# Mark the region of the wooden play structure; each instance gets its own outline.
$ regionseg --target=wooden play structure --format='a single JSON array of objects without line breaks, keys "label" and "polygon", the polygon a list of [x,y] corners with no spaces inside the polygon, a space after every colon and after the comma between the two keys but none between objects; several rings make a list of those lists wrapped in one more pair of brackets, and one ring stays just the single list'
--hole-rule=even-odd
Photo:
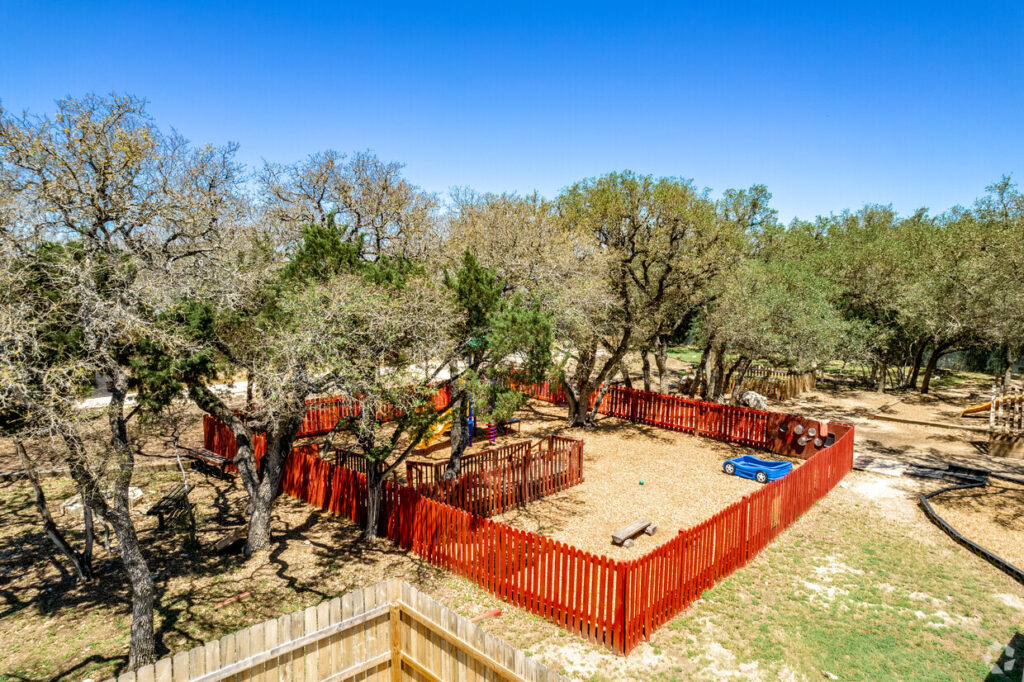
[{"label": "wooden play structure", "polygon": [[1020,387],[1012,387],[1000,382],[993,383],[992,398],[988,405],[989,417],[989,455],[1001,457],[1024,458],[1024,394]]},{"label": "wooden play structure", "polygon": [[971,406],[965,409],[960,413],[959,417],[962,418],[967,416],[976,414],[980,416],[989,414],[994,404],[999,405],[1005,403],[1009,406],[1015,403],[1019,404],[1022,397],[1018,391],[1017,395],[1011,395],[1004,398],[1001,396],[987,402]]}]

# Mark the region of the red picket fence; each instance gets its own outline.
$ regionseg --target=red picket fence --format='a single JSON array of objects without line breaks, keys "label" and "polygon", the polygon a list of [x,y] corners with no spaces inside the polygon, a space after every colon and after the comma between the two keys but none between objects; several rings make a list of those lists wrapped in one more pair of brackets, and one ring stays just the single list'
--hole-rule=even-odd
[{"label": "red picket fence", "polygon": [[[363,408],[359,399],[342,396],[312,398],[306,401],[307,411],[296,437],[301,438],[326,434],[332,429],[339,419],[357,416]],[[451,394],[450,386],[446,384],[439,387],[431,399],[434,409],[441,410],[450,402]],[[400,416],[403,412],[390,405],[379,410],[378,417],[381,421],[389,421]]]},{"label": "red picket fence", "polygon": [[605,394],[598,411],[600,413],[666,429],[725,440],[734,443],[762,447],[768,443],[767,425],[771,412],[714,403],[617,386],[613,386]]},{"label": "red picket fence", "polygon": [[[486,472],[501,466],[508,460],[521,459],[531,450],[531,442],[527,440],[463,456],[461,460],[460,471],[462,475]],[[447,460],[437,461],[409,460],[406,463],[406,472],[407,483],[416,487],[429,483],[441,483],[448,464]]]},{"label": "red picket fence", "polygon": [[583,479],[583,441],[550,436],[532,444],[528,441],[512,444],[493,450],[466,456],[462,463],[462,473],[453,481],[442,480],[447,462],[407,462],[407,483],[422,495],[483,517],[489,517],[555,493],[581,483]]},{"label": "red picket fence", "polygon": [[532,384],[521,384],[514,381],[510,382],[512,386],[534,398],[556,404],[566,404],[567,400],[564,388],[560,381],[553,380]]},{"label": "red picket fence", "polygon": [[[854,427],[832,422],[835,443],[818,451],[784,478],[768,484],[692,528],[681,530],[664,544],[637,560],[623,561],[598,556],[536,534],[507,526],[433,499],[413,487],[386,482],[380,532],[434,564],[470,579],[500,597],[620,653],[626,653],[719,581],[747,562],[837,484],[852,467]],[[766,417],[780,415],[613,387],[603,398],[600,411],[640,422],[751,445],[769,444]],[[285,466],[283,489],[290,495],[361,524],[365,524],[366,475],[320,459],[315,443],[294,449]],[[215,419],[203,419],[206,448],[233,457],[234,442]]]},{"label": "red picket fence", "polygon": [[791,524],[835,486],[852,467],[853,429],[844,427],[842,436],[829,448],[820,451],[783,478],[768,484],[692,528],[680,530],[676,536],[643,557],[628,563],[627,571],[624,643],[626,652],[700,597],[701,593],[746,564],[780,532]]},{"label": "red picket fence", "polygon": [[[624,651],[622,615],[624,564],[544,537],[495,522],[429,498],[410,486],[401,486],[386,482],[379,531],[403,547],[440,567],[463,576],[513,604],[558,623],[562,627],[618,651]],[[295,449],[286,464],[282,486],[286,493],[326,511],[346,517],[361,525],[365,523],[366,476],[320,459],[314,444]]]}]

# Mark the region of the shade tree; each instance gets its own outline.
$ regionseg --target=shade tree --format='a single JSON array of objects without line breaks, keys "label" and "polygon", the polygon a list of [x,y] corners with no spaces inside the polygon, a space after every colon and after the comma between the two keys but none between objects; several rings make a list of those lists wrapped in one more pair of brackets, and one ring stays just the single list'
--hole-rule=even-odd
[{"label": "shade tree", "polygon": [[658,334],[669,322],[681,319],[700,304],[712,282],[726,266],[739,234],[733,223],[721,220],[706,193],[699,192],[690,181],[639,175],[628,171],[583,181],[565,190],[557,201],[559,219],[564,228],[590,236],[605,255],[600,275],[606,288],[608,305],[574,328],[562,342],[569,351],[560,369],[569,403],[569,424],[590,425],[597,408],[600,387],[607,384],[628,352]]},{"label": "shade tree", "polygon": [[[111,395],[106,411],[109,439],[99,448],[100,476],[88,465],[87,448],[72,435],[66,439],[70,469],[88,506],[113,528],[133,595],[129,667],[136,667],[154,660],[153,615],[154,586],[129,511],[128,490],[135,464],[130,422],[145,405],[127,406],[128,391],[136,386],[128,351],[144,339],[162,338],[166,345],[176,344],[154,320],[152,312],[165,302],[166,283],[189,279],[217,249],[221,226],[232,217],[238,206],[240,170],[233,160],[235,147],[193,146],[178,134],[162,132],[147,114],[144,101],[131,96],[89,97],[59,100],[54,117],[0,114],[0,160],[7,189],[27,210],[2,235],[25,258],[35,257],[46,242],[74,244],[80,255],[50,265],[51,278],[57,283],[61,312],[81,333],[81,350],[86,366],[106,374]],[[112,489],[109,503],[100,492],[105,485]]]}]

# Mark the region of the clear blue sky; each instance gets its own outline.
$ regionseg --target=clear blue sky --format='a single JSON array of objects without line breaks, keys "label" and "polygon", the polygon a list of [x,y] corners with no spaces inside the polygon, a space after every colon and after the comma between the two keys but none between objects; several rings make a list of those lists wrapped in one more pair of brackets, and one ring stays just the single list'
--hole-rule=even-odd
[{"label": "clear blue sky", "polygon": [[372,149],[382,158],[404,162],[409,179],[432,192],[466,185],[482,191],[538,191],[549,196],[577,179],[619,169],[687,177],[714,191],[764,182],[773,193],[782,218],[809,217],[871,202],[891,203],[903,213],[925,205],[936,211],[971,201],[1005,172],[1024,184],[1024,2],[672,3],[399,3],[178,3],[22,2],[0,0],[0,99],[7,109],[52,112],[54,99],[69,94],[128,92],[145,97],[161,126],[173,126],[195,142],[238,141],[243,162],[292,161],[326,147],[344,151]]}]

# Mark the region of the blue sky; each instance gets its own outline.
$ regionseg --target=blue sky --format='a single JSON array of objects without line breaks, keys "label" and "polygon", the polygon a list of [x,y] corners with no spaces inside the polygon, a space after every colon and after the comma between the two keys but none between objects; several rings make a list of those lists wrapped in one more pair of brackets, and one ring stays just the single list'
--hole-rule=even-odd
[{"label": "blue sky", "polygon": [[179,3],[22,2],[0,0],[0,100],[7,109],[52,112],[54,99],[69,94],[129,92],[148,98],[153,116],[197,142],[239,141],[243,162],[293,161],[319,149],[373,150],[384,159],[404,162],[408,179],[433,192],[466,185],[482,191],[538,191],[549,196],[578,179],[620,169],[686,177],[714,191],[764,182],[784,220],[859,207],[867,202],[891,203],[903,213],[925,205],[936,211],[971,201],[1004,173],[1024,182],[1024,2],[676,3],[357,3]]}]

